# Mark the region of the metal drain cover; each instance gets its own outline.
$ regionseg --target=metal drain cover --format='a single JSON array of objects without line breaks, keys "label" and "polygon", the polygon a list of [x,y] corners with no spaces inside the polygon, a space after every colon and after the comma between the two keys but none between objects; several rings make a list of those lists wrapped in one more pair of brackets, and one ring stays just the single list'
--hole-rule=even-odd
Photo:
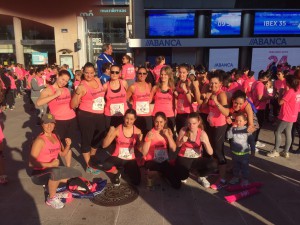
[{"label": "metal drain cover", "polygon": [[91,201],[95,204],[103,206],[118,206],[127,204],[134,201],[139,195],[139,192],[137,188],[128,184],[122,184],[121,182],[120,186],[116,187],[109,183],[105,188],[103,192],[91,199]]}]

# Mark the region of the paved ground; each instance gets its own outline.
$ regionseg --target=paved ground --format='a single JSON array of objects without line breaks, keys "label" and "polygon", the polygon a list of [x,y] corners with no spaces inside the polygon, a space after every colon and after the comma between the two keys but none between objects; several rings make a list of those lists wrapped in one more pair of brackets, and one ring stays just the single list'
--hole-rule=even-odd
[{"label": "paved ground", "polygon": [[[0,224],[7,225],[21,224],[36,225],[41,224],[45,225],[64,224],[76,225],[83,224],[119,225],[128,224],[142,225],[146,224],[157,225],[161,224],[188,225],[210,224],[214,225],[219,224],[223,225],[228,224],[299,224],[300,218],[300,172],[300,155],[291,154],[289,159],[280,158],[270,159],[264,156],[263,151],[251,160],[251,180],[263,182],[263,186],[259,194],[230,205],[224,201],[224,195],[228,194],[225,190],[215,191],[203,188],[191,179],[179,190],[174,190],[161,180],[161,185],[154,191],[150,191],[145,188],[145,180],[139,188],[140,194],[137,200],[127,205],[116,207],[104,207],[96,205],[87,200],[75,200],[64,208],[60,210],[55,210],[47,206],[44,202],[43,188],[32,183],[27,173],[27,160],[32,140],[39,132],[40,128],[35,126],[35,121],[31,115],[30,106],[21,99],[17,99],[16,109],[12,111],[6,111],[3,116],[4,124],[4,131],[7,141],[5,152],[7,167],[7,173],[9,177],[9,184],[5,186],[0,186]],[[265,151],[271,150],[274,142],[274,135],[268,126],[262,131],[261,139],[267,143]],[[82,159],[75,154],[74,167],[83,171],[81,164]],[[92,180],[94,176],[83,173],[85,177]],[[210,177],[211,181],[216,177]],[[106,177],[102,173],[101,177]]]}]

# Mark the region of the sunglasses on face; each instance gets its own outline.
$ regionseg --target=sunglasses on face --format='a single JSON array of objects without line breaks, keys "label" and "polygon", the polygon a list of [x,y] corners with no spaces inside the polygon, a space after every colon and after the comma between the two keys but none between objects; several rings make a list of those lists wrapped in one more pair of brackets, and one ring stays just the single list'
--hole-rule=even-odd
[{"label": "sunglasses on face", "polygon": [[147,73],[138,72],[140,73],[137,74],[142,75],[147,75]]},{"label": "sunglasses on face", "polygon": [[119,74],[121,72],[119,71],[110,71],[111,74]]}]

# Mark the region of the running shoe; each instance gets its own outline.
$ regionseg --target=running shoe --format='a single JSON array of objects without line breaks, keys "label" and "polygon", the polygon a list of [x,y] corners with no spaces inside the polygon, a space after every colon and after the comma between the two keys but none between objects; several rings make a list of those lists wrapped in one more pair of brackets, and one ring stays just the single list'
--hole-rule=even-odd
[{"label": "running shoe", "polygon": [[87,173],[89,173],[95,175],[99,175],[101,172],[101,170],[95,169],[91,167],[87,167],[86,172]]},{"label": "running shoe", "polygon": [[289,152],[283,151],[282,150],[279,154],[280,156],[285,158],[289,158]]},{"label": "running shoe", "polygon": [[55,209],[60,209],[64,207],[64,203],[60,200],[60,197],[59,199],[56,195],[52,198],[49,198],[48,196],[46,203],[48,205]]},{"label": "running shoe", "polygon": [[207,179],[206,177],[198,177],[197,181],[199,181],[197,182],[203,186],[203,187],[208,188],[210,187],[210,183]]},{"label": "running shoe", "polygon": [[260,148],[262,148],[266,146],[265,144],[259,141],[257,141],[255,147]]},{"label": "running shoe", "polygon": [[120,186],[121,182],[120,178],[121,180],[121,174],[119,171],[117,174],[113,174],[111,178],[111,182],[115,187]]},{"label": "running shoe", "polygon": [[272,157],[270,158],[278,157],[279,156],[279,152],[275,150],[270,151],[268,154],[267,152],[267,157]]},{"label": "running shoe", "polygon": [[215,190],[219,190],[226,186],[226,181],[223,179],[219,178],[215,183],[210,186],[211,189]]}]

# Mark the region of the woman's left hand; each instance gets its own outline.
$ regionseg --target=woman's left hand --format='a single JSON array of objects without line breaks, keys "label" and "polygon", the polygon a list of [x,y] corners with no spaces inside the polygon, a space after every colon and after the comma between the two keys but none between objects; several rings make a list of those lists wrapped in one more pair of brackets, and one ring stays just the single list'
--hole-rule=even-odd
[{"label": "woman's left hand", "polygon": [[70,146],[72,142],[70,138],[65,138],[65,140],[66,146]]}]

